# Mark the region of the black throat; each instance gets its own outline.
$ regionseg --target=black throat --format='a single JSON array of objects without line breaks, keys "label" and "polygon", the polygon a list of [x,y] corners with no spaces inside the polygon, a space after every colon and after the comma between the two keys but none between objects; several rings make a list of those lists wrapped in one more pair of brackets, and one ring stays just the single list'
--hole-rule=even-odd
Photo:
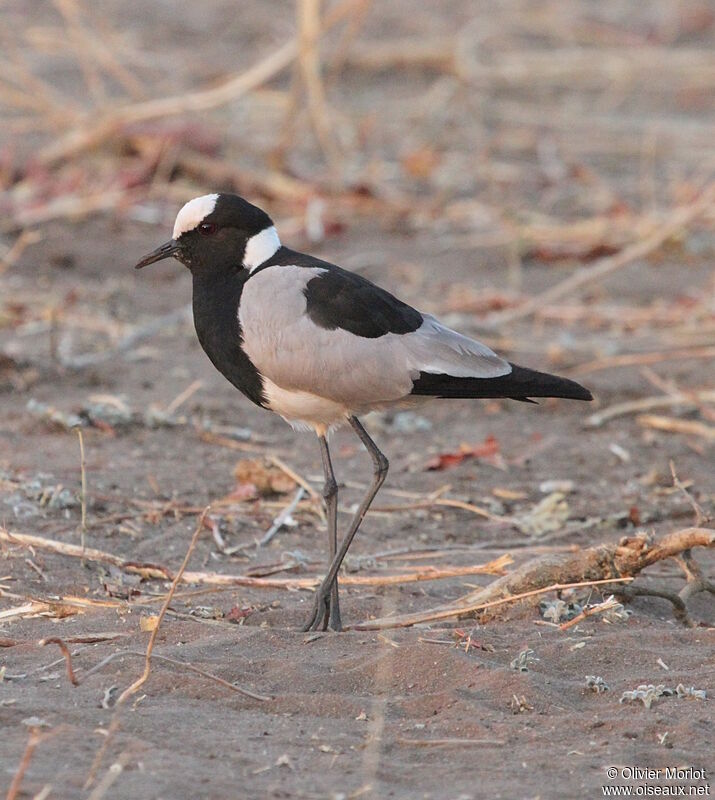
[{"label": "black throat", "polygon": [[235,272],[207,275],[193,274],[193,312],[195,329],[202,347],[216,368],[237,388],[260,407],[265,405],[262,380],[259,373],[242,348],[242,333],[238,316],[238,310],[244,285],[250,274],[247,269]]}]

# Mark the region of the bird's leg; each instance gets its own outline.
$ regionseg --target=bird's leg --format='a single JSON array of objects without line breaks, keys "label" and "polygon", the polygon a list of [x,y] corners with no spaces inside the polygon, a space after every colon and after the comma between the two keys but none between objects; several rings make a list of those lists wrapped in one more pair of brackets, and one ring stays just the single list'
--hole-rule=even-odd
[{"label": "bird's leg", "polygon": [[[337,550],[337,523],[338,489],[334,474],[326,436],[320,436],[319,439],[325,479],[323,490],[323,496],[326,508],[330,564],[335,557]],[[342,629],[339,605],[338,580],[337,575],[333,582],[329,598],[326,599],[322,623],[322,629],[328,628],[338,631]]]},{"label": "bird's leg", "polygon": [[324,621],[331,588],[350,545],[365,515],[386,477],[389,466],[389,462],[370,437],[356,417],[350,417],[349,422],[372,458],[374,467],[373,482],[353,518],[337,553],[332,560],[328,572],[316,592],[315,602],[312,614],[304,630],[313,630],[324,629]]}]

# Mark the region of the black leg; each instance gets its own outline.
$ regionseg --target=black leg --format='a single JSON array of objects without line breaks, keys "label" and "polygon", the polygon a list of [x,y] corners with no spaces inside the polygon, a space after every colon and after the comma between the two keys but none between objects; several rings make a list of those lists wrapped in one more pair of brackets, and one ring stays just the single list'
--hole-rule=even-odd
[{"label": "black leg", "polygon": [[[337,550],[337,523],[338,489],[333,470],[328,444],[325,436],[319,437],[325,480],[323,491],[323,495],[326,507],[329,550],[329,565],[334,560]],[[327,599],[322,628],[328,627],[332,630],[338,631],[342,629],[339,606],[338,579],[336,575],[329,598]]]},{"label": "black leg", "polygon": [[388,460],[377,447],[356,417],[350,417],[349,422],[372,458],[374,467],[373,481],[354,517],[336,555],[332,559],[328,572],[316,592],[315,604],[310,619],[303,630],[313,630],[324,629],[325,618],[330,595],[339,570],[352,541],[374,498],[385,480],[389,466]]}]

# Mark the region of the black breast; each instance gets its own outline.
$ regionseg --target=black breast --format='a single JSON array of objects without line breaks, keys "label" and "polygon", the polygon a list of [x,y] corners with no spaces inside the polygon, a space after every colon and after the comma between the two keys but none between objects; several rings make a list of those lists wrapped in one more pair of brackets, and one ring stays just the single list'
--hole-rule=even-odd
[{"label": "black breast", "polygon": [[218,276],[214,274],[203,279],[195,274],[193,278],[193,312],[195,328],[202,347],[216,368],[237,388],[260,407],[265,405],[261,376],[242,348],[242,334],[238,317],[238,312],[243,286],[248,275],[247,270],[237,273]]}]

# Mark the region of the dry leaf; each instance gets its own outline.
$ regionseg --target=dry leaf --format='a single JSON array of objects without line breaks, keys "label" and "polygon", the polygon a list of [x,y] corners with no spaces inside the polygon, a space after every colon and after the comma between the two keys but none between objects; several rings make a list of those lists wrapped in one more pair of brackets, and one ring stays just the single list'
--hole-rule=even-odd
[{"label": "dry leaf", "polygon": [[492,490],[492,494],[499,499],[510,500],[522,500],[528,498],[528,493],[501,487],[496,487]]},{"label": "dry leaf", "polygon": [[528,512],[520,517],[514,519],[515,524],[523,533],[538,536],[561,529],[568,519],[570,511],[565,495],[561,492],[554,492],[544,498]]},{"label": "dry leaf", "polygon": [[500,446],[497,438],[490,434],[481,445],[471,446],[462,444],[457,452],[442,453],[429,460],[425,465],[425,469],[434,471],[447,469],[457,465],[469,458],[476,458],[487,461],[498,467],[502,462],[500,455]]},{"label": "dry leaf", "polygon": [[246,487],[255,487],[255,493],[264,496],[274,494],[285,494],[293,491],[297,485],[284,471],[260,458],[258,459],[244,459],[237,462],[234,469],[234,476],[238,483],[237,491],[242,494],[246,491]]},{"label": "dry leaf", "polygon": [[141,631],[146,632],[150,632],[155,630],[158,624],[159,620],[159,615],[153,615],[149,616],[140,616],[140,627]]},{"label": "dry leaf", "polygon": [[406,154],[402,159],[402,166],[406,173],[415,178],[428,178],[440,162],[440,155],[428,147],[424,147],[412,151]]}]

